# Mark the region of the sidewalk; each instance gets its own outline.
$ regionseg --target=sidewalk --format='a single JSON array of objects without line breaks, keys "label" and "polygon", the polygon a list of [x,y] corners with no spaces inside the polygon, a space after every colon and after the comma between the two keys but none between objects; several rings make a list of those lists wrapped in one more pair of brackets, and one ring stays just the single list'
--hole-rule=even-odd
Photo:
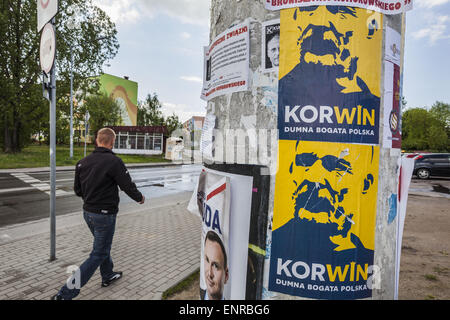
[{"label": "sidewalk", "polygon": [[[179,195],[159,198],[141,206],[133,203],[120,208],[111,253],[116,269],[124,272],[123,278],[108,288],[100,287],[101,278],[98,270],[80,293],[76,300],[117,300],[128,299],[132,300],[145,299],[160,300],[163,292],[185,278],[199,268],[200,254],[201,220],[186,210],[190,194],[186,192]],[[56,261],[49,262],[49,219],[0,228],[0,300],[22,299],[29,300],[47,300],[59,290],[69,276],[66,272],[68,266],[81,264],[88,256],[92,247],[92,236],[83,220],[81,212],[57,217],[56,246]]]}]

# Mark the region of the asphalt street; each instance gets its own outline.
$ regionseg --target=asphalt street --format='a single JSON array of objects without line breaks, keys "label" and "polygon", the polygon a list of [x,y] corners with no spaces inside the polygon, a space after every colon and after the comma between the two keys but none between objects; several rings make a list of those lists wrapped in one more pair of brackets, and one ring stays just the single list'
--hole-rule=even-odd
[{"label": "asphalt street", "polygon": [[[41,219],[49,217],[49,196],[50,190],[49,171],[44,172],[0,173],[0,227]],[[171,195],[176,199],[176,195],[193,190],[202,166],[198,165],[180,165],[180,166],[128,169],[138,188],[144,195],[148,201]],[[63,215],[82,211],[82,200],[73,193],[74,171],[58,171],[56,175],[56,215]],[[120,191],[121,206],[134,201]]]}]

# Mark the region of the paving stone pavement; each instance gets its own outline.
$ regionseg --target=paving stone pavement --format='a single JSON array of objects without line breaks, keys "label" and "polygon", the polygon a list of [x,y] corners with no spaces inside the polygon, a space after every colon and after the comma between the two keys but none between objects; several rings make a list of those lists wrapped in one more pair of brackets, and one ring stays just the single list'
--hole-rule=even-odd
[{"label": "paving stone pavement", "polygon": [[[81,291],[78,300],[151,300],[160,299],[163,292],[197,270],[200,262],[201,219],[186,210],[188,198],[186,194],[183,199],[176,201],[160,200],[159,204],[148,207],[131,206],[127,212],[119,212],[111,253],[115,270],[124,271],[123,278],[107,288],[102,288],[99,269]],[[16,237],[0,243],[0,300],[47,300],[58,291],[68,278],[67,267],[73,265],[80,265],[88,256],[91,250],[93,237],[81,217],[81,212],[71,217],[78,221],[57,229],[56,248],[56,261],[49,262],[49,238],[48,227],[46,232],[34,232],[29,236]],[[12,234],[16,233],[27,226],[10,227]],[[0,229],[0,233],[8,234],[8,227]]]}]

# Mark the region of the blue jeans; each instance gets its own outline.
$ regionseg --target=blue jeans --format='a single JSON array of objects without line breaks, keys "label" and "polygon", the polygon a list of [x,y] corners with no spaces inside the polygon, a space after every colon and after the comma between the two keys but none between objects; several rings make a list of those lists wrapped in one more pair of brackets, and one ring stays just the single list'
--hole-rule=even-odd
[{"label": "blue jeans", "polygon": [[113,263],[110,254],[114,232],[115,233],[116,215],[105,215],[94,213],[84,211],[84,218],[94,238],[93,248],[88,259],[87,258],[79,268],[79,274],[80,278],[77,282],[75,279],[69,289],[67,283],[60,289],[59,293],[64,300],[70,300],[74,298],[79,294],[80,290],[89,280],[98,268],[99,266],[102,280],[107,280],[113,275]]}]

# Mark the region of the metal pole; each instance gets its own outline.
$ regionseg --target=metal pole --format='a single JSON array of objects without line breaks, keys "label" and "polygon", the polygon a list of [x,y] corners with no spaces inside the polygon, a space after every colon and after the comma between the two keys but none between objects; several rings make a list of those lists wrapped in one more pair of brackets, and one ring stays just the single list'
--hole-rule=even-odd
[{"label": "metal pole", "polygon": [[72,160],[73,156],[73,53],[72,46],[70,46],[70,55],[71,59],[70,70],[70,157]]},{"label": "metal pole", "polygon": [[[56,214],[55,210],[56,198],[56,64],[54,64],[51,70],[51,83],[50,106],[50,184],[51,188],[50,197],[50,261],[54,261],[56,258],[55,247],[56,249]],[[52,19],[52,24],[55,25],[55,18]]]}]

